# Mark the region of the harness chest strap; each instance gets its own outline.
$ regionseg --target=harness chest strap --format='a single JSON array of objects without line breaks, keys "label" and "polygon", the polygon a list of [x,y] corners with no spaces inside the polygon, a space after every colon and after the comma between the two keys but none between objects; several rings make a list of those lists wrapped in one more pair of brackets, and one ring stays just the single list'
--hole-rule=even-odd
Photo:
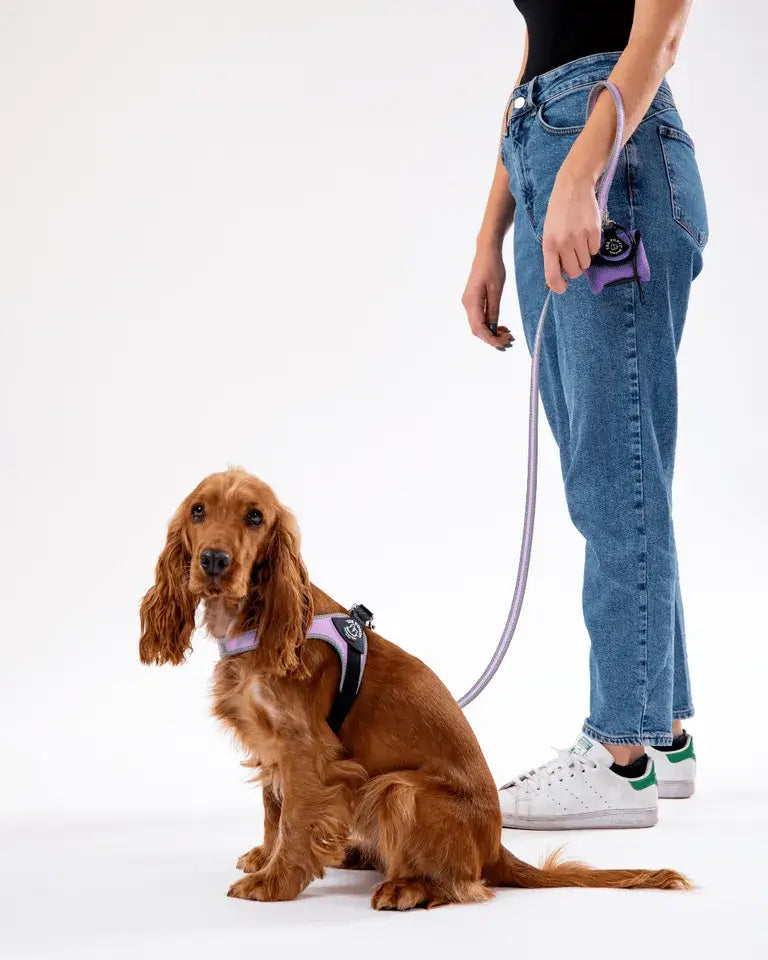
[{"label": "harness chest strap", "polygon": [[[340,677],[339,688],[326,721],[334,732],[338,732],[359,691],[367,658],[367,636],[364,628],[371,625],[372,613],[361,605],[357,605],[347,614],[334,613],[314,616],[306,637],[324,641],[334,649],[340,661]],[[217,641],[221,659],[258,649],[259,641],[256,631],[251,630],[232,638]]]}]

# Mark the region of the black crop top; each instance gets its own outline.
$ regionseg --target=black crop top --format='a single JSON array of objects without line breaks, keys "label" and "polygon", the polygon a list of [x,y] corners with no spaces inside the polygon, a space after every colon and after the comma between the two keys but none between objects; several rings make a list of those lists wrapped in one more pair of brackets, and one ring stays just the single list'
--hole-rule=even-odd
[{"label": "black crop top", "polygon": [[522,82],[526,82],[533,77],[576,59],[597,53],[623,50],[629,38],[634,12],[634,0],[513,0],[525,18],[529,40],[529,51]]}]

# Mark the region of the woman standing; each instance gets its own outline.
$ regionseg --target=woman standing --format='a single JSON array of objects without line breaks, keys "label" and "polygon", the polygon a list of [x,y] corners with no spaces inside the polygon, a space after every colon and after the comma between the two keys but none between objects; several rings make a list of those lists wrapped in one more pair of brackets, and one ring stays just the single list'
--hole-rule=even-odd
[{"label": "woman standing", "polygon": [[[463,301],[473,333],[494,347],[510,346],[513,338],[505,326],[492,335],[505,279],[502,240],[513,221],[515,276],[526,341],[530,350],[547,286],[557,294],[545,323],[541,357],[541,396],[547,418],[558,444],[569,514],[586,541],[582,610],[590,637],[590,712],[576,745],[553,761],[510,782],[500,791],[505,826],[558,829],[601,826],[651,826],[657,819],[657,796],[691,796],[696,768],[692,742],[682,723],[693,714],[685,648],[684,622],[671,511],[671,493],[677,420],[676,360],[692,281],[700,271],[707,234],[706,208],[691,139],[684,130],[664,75],[675,61],[691,0],[514,0],[526,19],[527,37],[523,69],[505,112],[500,154]],[[650,283],[616,285],[594,296],[582,274],[601,245],[601,224],[594,192],[615,135],[616,117],[612,97],[604,92],[585,124],[587,96],[595,81],[608,78],[621,90],[626,110],[625,143],[608,201],[611,220],[642,235],[650,266]]]}]

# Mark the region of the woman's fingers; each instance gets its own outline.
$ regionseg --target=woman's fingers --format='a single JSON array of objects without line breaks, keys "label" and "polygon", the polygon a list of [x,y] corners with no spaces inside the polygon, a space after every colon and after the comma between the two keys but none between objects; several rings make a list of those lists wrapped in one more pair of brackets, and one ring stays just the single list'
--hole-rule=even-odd
[{"label": "woman's fingers", "polygon": [[486,292],[484,286],[479,285],[467,286],[462,299],[462,303],[467,313],[469,323],[471,330],[474,335],[488,343],[493,343],[493,337],[486,323],[485,316]]},{"label": "woman's fingers", "polygon": [[583,272],[579,262],[577,251],[574,247],[569,247],[560,251],[560,260],[563,270],[569,279],[575,279]]},{"label": "woman's fingers", "polygon": [[587,269],[590,264],[592,255],[590,249],[588,236],[586,233],[575,247],[575,252],[580,268],[580,273]]},{"label": "woman's fingers", "polygon": [[478,255],[474,261],[470,277],[462,298],[462,303],[467,313],[469,324],[473,334],[486,343],[500,349],[506,348],[514,340],[507,327],[498,327],[500,304],[505,278],[505,272],[501,255],[497,252],[490,257]]},{"label": "woman's fingers", "polygon": [[600,250],[602,238],[600,226],[598,225],[594,225],[588,230],[587,237],[587,243],[590,255],[596,255]]},{"label": "woman's fingers", "polygon": [[[567,280],[562,277],[563,272],[571,281],[580,276],[590,265],[594,240],[591,235],[585,234],[578,240],[571,238],[561,241],[544,239],[544,262],[547,285],[555,292],[562,293],[567,289]],[[600,245],[598,230],[597,249]]]},{"label": "woman's fingers", "polygon": [[589,267],[592,255],[598,252],[600,245],[600,215],[594,190],[594,185],[587,177],[571,175],[566,161],[558,172],[549,201],[543,232],[543,246],[546,281],[551,290],[562,294],[567,288],[567,280],[562,277],[563,272],[571,279],[577,278]]},{"label": "woman's fingers", "polygon": [[495,335],[491,329],[490,324],[498,324],[500,299],[501,295],[500,291],[495,294],[485,288],[473,289],[468,288],[463,297],[462,302],[467,312],[470,327],[473,334],[486,343],[495,347],[503,349],[513,342],[514,338],[506,326],[498,326]]},{"label": "woman's fingers", "polygon": [[567,288],[567,281],[562,277],[563,268],[561,264],[559,247],[554,243],[545,238],[543,246],[544,258],[544,269],[547,286],[556,293],[564,293]]},{"label": "woman's fingers", "polygon": [[502,288],[497,284],[487,283],[485,293],[485,323],[488,327],[489,331],[497,328],[498,324],[500,309],[500,303],[502,292]]},{"label": "woman's fingers", "polygon": [[498,323],[499,319],[502,288],[494,283],[486,285],[485,320],[486,329],[490,336],[486,341],[499,349],[503,349],[511,344],[514,339],[506,326],[499,327]]}]

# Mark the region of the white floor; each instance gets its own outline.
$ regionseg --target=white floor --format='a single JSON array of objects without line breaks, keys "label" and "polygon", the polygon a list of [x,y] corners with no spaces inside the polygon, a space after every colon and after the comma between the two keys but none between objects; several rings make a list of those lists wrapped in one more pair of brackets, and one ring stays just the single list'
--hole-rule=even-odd
[{"label": "white floor", "polygon": [[563,834],[504,831],[504,842],[519,855],[532,861],[567,838],[569,854],[601,866],[671,866],[685,871],[698,885],[694,892],[500,890],[492,904],[398,914],[372,912],[368,902],[376,874],[331,871],[293,903],[265,904],[236,901],[225,897],[237,856],[259,840],[258,818],[251,823],[212,815],[205,820],[165,822],[42,823],[6,824],[0,827],[0,954],[5,960],[163,958],[256,958],[274,950],[279,957],[421,957],[428,951],[439,957],[510,957],[594,958],[615,955],[624,958],[768,958],[765,796],[727,793],[714,784],[701,783],[698,795],[690,801],[664,801],[660,825],[650,830],[586,832]]}]

